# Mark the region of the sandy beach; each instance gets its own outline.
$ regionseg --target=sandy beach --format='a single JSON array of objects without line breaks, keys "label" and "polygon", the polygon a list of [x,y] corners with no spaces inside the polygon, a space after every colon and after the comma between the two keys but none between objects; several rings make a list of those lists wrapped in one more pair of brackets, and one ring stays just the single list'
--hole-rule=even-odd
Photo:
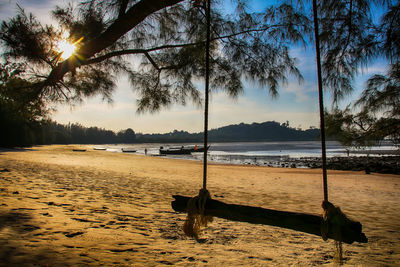
[{"label": "sandy beach", "polygon": [[[16,151],[0,151],[0,266],[160,266],[165,265],[186,266],[305,266],[334,265],[334,240],[324,241],[320,237],[276,227],[237,222],[216,218],[200,235],[206,240],[200,243],[184,235],[182,228],[186,215],[174,212],[171,207],[172,195],[196,196],[202,185],[202,166],[200,162],[100,151],[95,151],[88,146],[44,146]],[[344,245],[344,264],[351,266],[400,266],[400,175],[381,174],[349,171],[328,171],[330,201],[341,208],[347,215],[363,224],[363,231],[369,239],[369,243]],[[226,202],[289,211],[321,214],[322,188],[321,169],[291,169],[249,166],[210,164],[208,175],[208,188],[213,198]],[[87,148],[86,152],[73,152],[73,148]]]}]

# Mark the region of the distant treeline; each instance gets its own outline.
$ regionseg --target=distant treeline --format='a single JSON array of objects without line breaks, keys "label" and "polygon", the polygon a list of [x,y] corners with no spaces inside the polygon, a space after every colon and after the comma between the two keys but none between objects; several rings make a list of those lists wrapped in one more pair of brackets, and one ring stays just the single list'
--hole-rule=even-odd
[{"label": "distant treeline", "polygon": [[47,144],[102,144],[125,143],[136,143],[136,137],[135,132],[131,129],[122,130],[116,133],[114,131],[96,127],[85,127],[79,124],[69,124],[65,125],[59,124],[55,122],[52,122],[45,125],[43,130],[44,134],[44,143]]},{"label": "distant treeline", "polygon": [[[22,127],[8,128],[2,135],[0,146],[12,147],[15,146],[23,146],[47,144],[103,144],[126,143],[156,143],[203,142],[203,133],[191,133],[184,131],[173,130],[173,132],[161,134],[146,134],[136,133],[130,128],[116,132],[96,127],[85,127],[79,124],[70,124],[64,125],[51,121],[47,121]],[[280,124],[274,121],[259,123],[231,125],[215,129],[209,130],[209,142],[233,142],[256,141],[305,141],[318,140],[319,136],[319,129],[312,128],[305,130],[289,127],[289,122]]]},{"label": "distant treeline", "polygon": [[125,143],[136,143],[135,132],[130,128],[116,132],[96,127],[85,127],[79,124],[70,124],[64,125],[51,121],[42,122],[41,123],[37,122],[28,124],[26,123],[14,123],[13,127],[9,127],[1,132],[0,146],[5,147],[25,146],[51,144],[102,144]]}]

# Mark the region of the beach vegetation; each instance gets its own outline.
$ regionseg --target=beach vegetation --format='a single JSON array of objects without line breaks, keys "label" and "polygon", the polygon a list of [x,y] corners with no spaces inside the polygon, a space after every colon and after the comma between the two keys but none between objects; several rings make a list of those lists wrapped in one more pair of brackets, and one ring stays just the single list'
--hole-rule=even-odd
[{"label": "beach vegetation", "polygon": [[346,107],[344,110],[336,109],[329,113],[326,113],[327,129],[328,134],[334,136],[343,144],[347,146],[366,147],[376,144],[383,140],[391,140],[396,146],[400,147],[400,63],[391,66],[387,75],[375,75],[367,81],[367,87],[358,100],[354,103],[354,107],[358,109],[358,112],[353,112],[350,106]]},{"label": "beach vegetation", "polygon": [[21,76],[23,70],[21,65],[7,62],[0,65],[0,124],[2,129],[0,132],[0,146],[5,147],[24,146],[28,146],[33,144],[42,142],[42,123],[48,118],[49,110],[44,102],[40,98],[32,97],[32,84]]},{"label": "beach vegetation", "polygon": [[136,135],[134,131],[130,128],[127,129],[119,132],[118,132],[117,136],[120,143],[135,143],[136,141]]},{"label": "beach vegetation", "polygon": [[[328,133],[336,136],[341,143],[347,146],[363,147],[378,144],[383,140],[390,140],[400,148],[400,61],[400,22],[399,18],[400,10],[400,1],[377,1],[386,7],[380,19],[373,23],[374,10],[369,7],[367,0],[364,5],[369,13],[364,14],[364,19],[358,21],[353,18],[360,16],[352,11],[348,23],[348,29],[342,33],[348,36],[347,39],[338,39],[336,53],[334,48],[328,50],[327,55],[333,54],[333,58],[347,58],[351,60],[359,59],[362,67],[368,66],[372,60],[378,58],[386,62],[386,71],[373,75],[366,81],[364,89],[356,100],[344,108],[340,109],[336,105],[331,111],[326,113]],[[352,69],[339,66],[343,69]],[[335,94],[339,97],[334,100],[339,99],[340,94]],[[354,70],[348,73],[356,73]],[[346,90],[339,90],[345,93]],[[361,38],[362,34],[366,38]],[[327,71],[332,70],[327,67]],[[350,45],[351,41],[355,44]]]},{"label": "beach vegetation", "polygon": [[97,127],[86,127],[82,125],[75,123],[64,125],[53,121],[49,121],[43,125],[44,140],[43,143],[46,144],[102,144],[133,143],[137,143],[135,132],[130,128],[116,132]]}]

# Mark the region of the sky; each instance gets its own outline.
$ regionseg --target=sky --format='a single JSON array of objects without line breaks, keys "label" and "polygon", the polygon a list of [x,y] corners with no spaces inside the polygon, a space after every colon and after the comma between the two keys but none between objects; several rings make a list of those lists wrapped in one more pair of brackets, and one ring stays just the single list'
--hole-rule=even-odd
[{"label": "sky", "polygon": [[[266,88],[262,88],[256,84],[244,81],[244,93],[236,99],[232,99],[223,93],[214,93],[211,97],[209,115],[209,128],[211,129],[233,124],[271,121],[284,122],[289,121],[291,127],[306,129],[312,126],[319,127],[319,113],[316,71],[315,54],[313,47],[307,48],[293,47],[290,52],[298,61],[298,67],[304,77],[303,83],[299,84],[297,79],[289,78],[288,83],[280,87],[278,98],[272,99]],[[56,106],[57,111],[52,114],[52,119],[64,124],[71,123],[79,123],[88,127],[95,126],[116,131],[131,128],[136,132],[145,133],[165,133],[175,130],[183,130],[191,132],[203,132],[204,114],[202,108],[189,103],[185,106],[177,105],[154,114],[140,114],[136,113],[138,95],[133,90],[125,77],[120,77],[117,83],[117,88],[113,96],[113,103],[104,102],[101,97],[86,99],[83,103],[74,106],[62,105]],[[31,12],[42,22],[47,23],[51,22],[50,12],[56,5],[63,6],[72,1],[58,0],[0,0],[0,19],[5,20],[16,13],[16,3],[23,7],[26,12]],[[362,75],[358,76],[354,82],[356,90],[341,103],[343,107],[356,98],[360,93],[368,76],[373,73],[384,73],[385,65],[379,62],[362,71]],[[251,6],[254,11],[261,11],[265,6],[265,0],[253,0]],[[325,106],[330,107],[331,97],[327,91],[325,97]],[[200,88],[204,88],[204,84],[199,83]]]}]

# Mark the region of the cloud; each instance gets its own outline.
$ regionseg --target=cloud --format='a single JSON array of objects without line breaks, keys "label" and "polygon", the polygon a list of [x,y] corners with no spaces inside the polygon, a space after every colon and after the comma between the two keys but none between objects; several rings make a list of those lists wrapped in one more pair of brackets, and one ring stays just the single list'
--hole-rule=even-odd
[{"label": "cloud", "polygon": [[297,83],[297,82],[292,81],[288,83],[288,85],[282,88],[282,91],[286,93],[293,94],[295,95],[295,99],[296,103],[302,103],[306,104],[310,102],[312,102],[316,100],[317,92],[316,84],[313,84],[309,82],[308,81],[302,84]]},{"label": "cloud", "polygon": [[79,0],[69,0],[71,1],[64,0],[62,1],[56,0],[1,0],[4,1],[0,6],[0,16],[3,20],[7,20],[12,17],[16,16],[18,9],[17,4],[24,9],[27,14],[32,13],[41,23],[46,24],[52,24],[54,21],[51,15],[51,11],[57,6],[63,6],[69,3],[77,3]]},{"label": "cloud", "polygon": [[[60,106],[58,111],[53,118],[60,123],[78,123],[88,126],[95,126],[112,130],[117,131],[122,129],[131,128],[137,132],[148,133],[163,133],[175,130],[185,130],[191,132],[203,132],[204,112],[202,108],[197,108],[190,105],[186,106],[175,105],[171,108],[155,114],[136,114],[136,102],[120,102],[116,100],[112,105],[102,102],[99,97],[87,101],[82,105],[71,109],[69,106]],[[287,119],[293,125],[305,128],[312,126],[318,125],[318,116],[317,112],[311,109],[310,110],[290,108],[285,109],[281,103],[269,101],[264,97],[265,101],[255,101],[249,98],[241,97],[235,101],[231,99],[223,93],[216,93],[211,98],[209,116],[209,129],[216,128],[232,124],[271,121],[285,122]]]},{"label": "cloud", "polygon": [[390,63],[383,59],[382,59],[365,68],[359,68],[359,71],[360,75],[358,76],[370,76],[376,74],[385,74],[387,71],[389,66],[387,65]]},{"label": "cloud", "polygon": [[[314,48],[310,47],[306,49],[299,47],[295,47],[290,50],[291,55],[297,58],[298,62],[298,67],[304,77],[305,84],[298,85],[294,79],[289,80],[288,85],[282,88],[282,92],[287,93],[287,96],[281,95],[284,97],[290,97],[290,94],[295,94],[295,103],[307,105],[318,101],[317,78],[316,62]],[[375,74],[383,74],[387,71],[388,62],[383,59],[379,59],[367,67],[360,67],[358,71],[358,75],[356,75],[353,81],[354,92],[347,95],[344,99],[340,101],[339,106],[342,108],[353,102],[358,98],[365,87],[365,84],[368,78]],[[333,97],[330,91],[326,90],[324,92],[325,107],[329,107],[332,103]]]},{"label": "cloud", "polygon": [[366,68],[359,68],[359,74],[354,78],[353,85],[354,91],[352,92],[342,100],[341,100],[339,104],[339,108],[345,108],[347,105],[352,104],[358,99],[366,87],[367,80],[374,75],[378,74],[385,75],[387,71],[389,66],[387,61],[383,59],[380,59],[375,62]]},{"label": "cloud", "polygon": [[[261,100],[257,100],[245,97],[241,97],[235,101],[230,101],[227,97],[222,94],[213,97],[213,100],[210,105],[210,124],[212,128],[220,127],[230,124],[235,124],[243,122],[248,123],[257,122],[272,121],[285,122],[287,119],[295,125],[301,125],[304,127],[314,126],[318,124],[318,111],[312,108],[307,109],[294,107],[285,101],[281,101],[279,100],[273,101],[267,98]],[[290,106],[292,107],[285,108],[285,106]]]},{"label": "cloud", "polygon": [[311,75],[315,77],[316,75],[316,64],[315,51],[311,50],[312,46],[310,46],[306,49],[303,47],[294,47],[290,49],[290,55],[295,58],[297,59],[297,66],[302,73],[305,77]]},{"label": "cloud", "polygon": [[187,107],[175,106],[168,110],[164,110],[155,114],[136,114],[136,104],[120,103],[117,102],[112,105],[101,103],[98,99],[89,101],[83,105],[71,109],[67,106],[60,106],[58,110],[52,118],[61,123],[79,123],[88,126],[95,126],[112,130],[117,131],[122,129],[131,128],[138,132],[148,133],[157,132],[169,132],[175,129],[194,131],[200,131],[203,119],[202,110],[197,110]]}]

